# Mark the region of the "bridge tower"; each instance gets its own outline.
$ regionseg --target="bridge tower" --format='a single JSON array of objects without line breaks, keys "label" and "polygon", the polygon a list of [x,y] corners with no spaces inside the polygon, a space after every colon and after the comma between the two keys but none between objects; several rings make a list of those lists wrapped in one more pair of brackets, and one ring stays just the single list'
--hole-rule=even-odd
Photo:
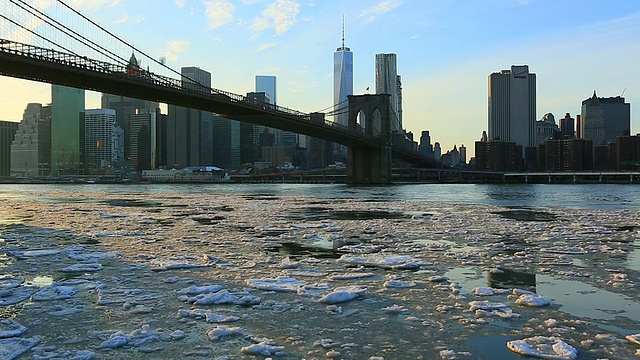
[{"label": "bridge tower", "polygon": [[348,125],[350,130],[363,132],[368,135],[372,135],[379,138],[378,146],[348,146],[347,183],[355,185],[378,185],[391,183],[392,153],[392,143],[390,94],[348,95],[349,111]]}]

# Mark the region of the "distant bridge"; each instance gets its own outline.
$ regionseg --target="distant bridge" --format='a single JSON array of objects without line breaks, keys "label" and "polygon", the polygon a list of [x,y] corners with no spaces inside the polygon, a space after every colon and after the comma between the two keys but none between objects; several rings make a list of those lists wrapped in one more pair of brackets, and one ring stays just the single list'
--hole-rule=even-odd
[{"label": "distant bridge", "polygon": [[[348,177],[352,183],[387,183],[391,181],[392,157],[422,167],[436,167],[435,160],[416,151],[411,141],[394,139],[390,125],[390,112],[385,103],[386,95],[372,95],[350,96],[349,101],[349,125],[345,126],[326,120],[323,113],[307,114],[279,106],[257,101],[248,97],[216,89],[186,80],[179,80],[153,73],[140,68],[132,69],[125,65],[97,60],[68,51],[63,51],[17,42],[10,39],[0,39],[0,75],[79,88],[164,103],[211,112],[231,119],[306,135],[344,145],[348,148]],[[357,116],[364,112],[367,122],[361,125]],[[12,20],[1,16],[17,26],[24,27]],[[99,44],[93,45],[105,49]],[[85,39],[81,34],[76,35]]]}]

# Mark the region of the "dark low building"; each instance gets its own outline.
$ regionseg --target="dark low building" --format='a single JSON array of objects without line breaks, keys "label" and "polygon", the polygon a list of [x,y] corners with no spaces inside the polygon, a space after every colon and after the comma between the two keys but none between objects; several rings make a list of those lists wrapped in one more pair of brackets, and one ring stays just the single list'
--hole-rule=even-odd
[{"label": "dark low building", "polygon": [[543,171],[586,171],[593,170],[594,166],[594,152],[593,141],[589,140],[573,138],[575,139],[551,140],[543,141],[538,147],[538,170]]},{"label": "dark low building", "polygon": [[640,134],[633,136],[622,136],[616,138],[616,170],[623,171],[640,171]]},{"label": "dark low building", "polygon": [[11,147],[13,140],[14,142],[15,135],[18,129],[19,123],[15,122],[5,121],[0,121],[0,176],[10,176],[11,164]]},{"label": "dark low building", "polygon": [[490,140],[492,141],[476,141],[475,146],[476,169],[479,171],[496,171],[500,172],[505,171],[521,171],[523,162],[522,157],[523,152],[522,147],[511,141]]}]

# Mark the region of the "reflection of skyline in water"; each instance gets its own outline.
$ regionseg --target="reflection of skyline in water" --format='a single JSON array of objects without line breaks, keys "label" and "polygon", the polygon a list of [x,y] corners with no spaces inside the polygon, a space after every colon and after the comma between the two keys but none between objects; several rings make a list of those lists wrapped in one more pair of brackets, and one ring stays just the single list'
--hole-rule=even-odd
[{"label": "reflection of skyline in water", "polygon": [[487,273],[488,281],[488,285],[493,288],[509,289],[516,288],[520,288],[531,291],[536,292],[536,274],[500,268],[501,269],[495,269]]}]

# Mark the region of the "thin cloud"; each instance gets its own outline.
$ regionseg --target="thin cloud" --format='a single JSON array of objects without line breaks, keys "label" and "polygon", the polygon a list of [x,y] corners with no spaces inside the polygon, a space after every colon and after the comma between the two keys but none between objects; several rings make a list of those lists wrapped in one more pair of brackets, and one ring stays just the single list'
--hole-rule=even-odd
[{"label": "thin cloud", "polygon": [[120,0],[72,0],[68,3],[72,8],[95,9],[103,7],[115,7],[120,5]]},{"label": "thin cloud", "polygon": [[274,43],[266,43],[257,47],[255,52],[258,53],[267,50],[276,46],[278,44]]},{"label": "thin cloud", "polygon": [[171,61],[174,61],[178,60],[180,54],[186,51],[190,43],[188,40],[174,40],[168,42],[166,47],[164,51],[166,58]]},{"label": "thin cloud", "polygon": [[205,14],[209,21],[209,26],[211,29],[215,29],[224,25],[232,22],[234,18],[233,14],[237,8],[228,0],[210,0],[208,1],[204,1],[205,9],[206,7]]},{"label": "thin cloud", "polygon": [[296,17],[300,11],[300,6],[297,2],[290,0],[277,0],[266,7],[261,16],[255,19],[251,27],[252,30],[256,32],[261,32],[273,26],[276,36],[284,33],[290,29],[297,21]]},{"label": "thin cloud", "polygon": [[361,17],[366,18],[365,22],[370,23],[376,21],[378,17],[383,14],[391,11],[401,5],[401,2],[393,0],[386,0],[382,1],[376,5],[365,9],[358,15]]},{"label": "thin cloud", "polygon": [[146,18],[140,15],[135,18],[130,18],[128,14],[123,14],[122,17],[115,21],[114,20],[114,24],[118,24],[135,23],[140,23],[144,21],[145,19]]},{"label": "thin cloud", "polygon": [[186,0],[175,0],[175,2],[176,6],[180,8],[184,8],[184,7],[186,4]]}]

